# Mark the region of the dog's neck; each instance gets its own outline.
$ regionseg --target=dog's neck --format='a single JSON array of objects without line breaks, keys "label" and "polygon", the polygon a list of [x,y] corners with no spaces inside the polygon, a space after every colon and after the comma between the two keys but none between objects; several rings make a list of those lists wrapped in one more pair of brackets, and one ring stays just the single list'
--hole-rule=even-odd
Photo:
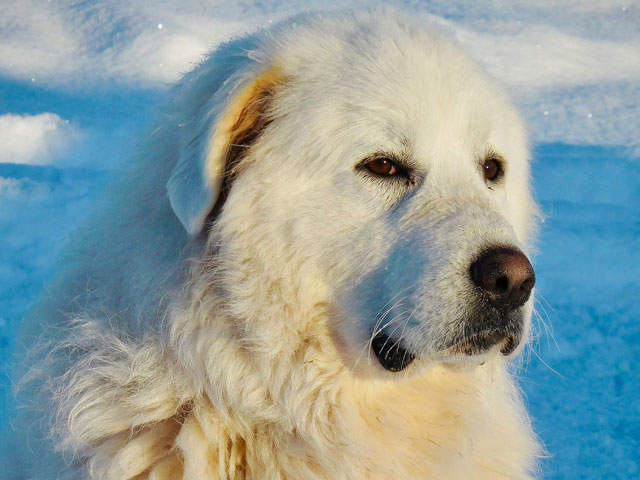
[{"label": "dog's neck", "polygon": [[[194,400],[193,407],[187,415],[175,442],[185,469],[194,472],[193,478],[205,478],[210,467],[239,475],[249,472],[248,478],[323,478],[327,479],[450,478],[474,478],[470,472],[484,471],[486,475],[480,478],[502,478],[504,474],[516,478],[527,478],[515,456],[528,437],[523,434],[528,426],[519,424],[510,397],[511,386],[500,365],[486,365],[471,373],[457,374],[437,366],[424,377],[399,384],[390,382],[365,382],[316,367],[308,368],[302,352],[299,359],[287,363],[288,374],[275,372],[264,384],[254,383],[255,390],[216,392],[214,401],[207,393]],[[248,371],[230,376],[246,386]],[[495,395],[491,398],[486,397],[485,383],[493,383]],[[508,433],[494,451],[497,430]],[[273,388],[266,385],[281,375],[280,379],[289,378]],[[215,405],[221,400],[227,402],[222,409]],[[202,462],[206,459],[216,458],[212,463]],[[236,401],[239,408],[228,408]],[[194,450],[193,444],[200,445],[200,450]]]},{"label": "dog's neck", "polygon": [[[437,366],[419,378],[398,382],[357,378],[347,371],[333,348],[322,302],[289,310],[280,296],[277,309],[266,302],[250,318],[240,316],[224,301],[225,295],[208,281],[192,283],[187,300],[171,312],[171,329],[167,335],[170,348],[151,351],[142,350],[125,360],[132,365],[147,362],[139,385],[131,386],[131,379],[113,377],[113,390],[121,397],[128,391],[133,396],[121,399],[117,419],[120,430],[99,437],[91,423],[91,411],[82,417],[81,434],[90,469],[99,478],[127,478],[142,474],[155,479],[198,479],[211,478],[292,479],[485,478],[527,478],[521,454],[531,455],[529,426],[521,423],[520,404],[502,360],[498,359],[467,373],[454,373]],[[113,413],[113,402],[98,403],[91,400],[91,387],[82,393],[84,404]],[[264,286],[261,298],[269,300],[286,293]],[[289,318],[293,311],[308,318]],[[483,477],[474,477],[471,472],[484,472]],[[264,324],[280,328],[265,329]]]},{"label": "dog's neck", "polygon": [[[517,396],[503,360],[499,358],[471,371],[457,374],[438,365],[419,378],[399,382],[356,378],[344,368],[330,338],[322,302],[317,302],[315,307],[288,309],[280,297],[278,304],[286,307],[256,309],[251,321],[231,315],[211,316],[212,311],[230,311],[228,306],[216,305],[220,297],[197,303],[206,310],[192,308],[174,322],[173,335],[182,335],[174,345],[191,375],[200,371],[194,390],[199,392],[176,440],[186,469],[193,442],[208,445],[207,458],[217,457],[216,468],[231,472],[251,472],[250,478],[422,478],[426,473],[428,478],[471,478],[469,472],[479,470],[478,466],[517,478],[526,478],[520,459],[504,460],[512,452],[525,451],[521,444],[529,439],[528,426],[518,423],[521,415],[514,400]],[[500,455],[487,449],[496,443],[494,431],[508,432]],[[263,334],[267,324],[278,333],[270,337],[254,337]],[[312,318],[287,318],[292,311],[305,314]],[[262,296],[283,295],[282,289]],[[199,468],[197,462],[189,468]]]}]

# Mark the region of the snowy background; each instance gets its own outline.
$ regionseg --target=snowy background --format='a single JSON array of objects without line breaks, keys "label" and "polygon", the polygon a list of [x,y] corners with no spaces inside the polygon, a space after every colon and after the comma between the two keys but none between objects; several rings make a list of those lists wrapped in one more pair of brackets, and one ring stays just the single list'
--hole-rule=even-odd
[{"label": "snowy background", "polygon": [[[631,0],[463,2],[406,0],[394,3],[449,28],[476,59],[510,91],[528,123],[534,146],[534,184],[545,218],[540,231],[539,252],[534,259],[538,280],[539,337],[519,372],[535,426],[550,453],[542,465],[547,479],[640,479],[640,114],[640,2]],[[112,171],[124,162],[135,137],[162,101],[169,86],[209,49],[234,35],[264,27],[284,17],[314,7],[340,6],[339,1],[211,0],[154,1],[136,0],[84,1],[0,0],[0,358],[10,359],[15,335],[28,304],[43,288],[66,235],[81,222]],[[10,416],[10,403],[3,399],[0,424]],[[6,373],[0,382],[1,394],[10,387]],[[372,2],[354,1],[349,5],[367,5]]]}]

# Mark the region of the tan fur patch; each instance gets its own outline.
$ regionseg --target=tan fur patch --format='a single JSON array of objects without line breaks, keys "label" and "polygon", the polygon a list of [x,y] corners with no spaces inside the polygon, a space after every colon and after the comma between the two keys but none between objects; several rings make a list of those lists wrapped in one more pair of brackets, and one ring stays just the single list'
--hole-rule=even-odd
[{"label": "tan fur patch", "polygon": [[284,80],[281,70],[277,67],[273,67],[260,75],[242,89],[227,108],[213,135],[206,164],[209,182],[222,177],[221,190],[224,194],[224,183],[236,173],[242,151],[249,147],[253,141],[269,122],[268,109],[269,100],[276,86],[282,84]]}]

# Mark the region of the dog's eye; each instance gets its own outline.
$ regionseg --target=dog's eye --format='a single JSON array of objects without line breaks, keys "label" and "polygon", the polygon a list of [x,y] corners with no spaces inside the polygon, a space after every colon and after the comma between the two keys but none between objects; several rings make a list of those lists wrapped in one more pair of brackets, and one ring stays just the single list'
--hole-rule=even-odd
[{"label": "dog's eye", "polygon": [[394,176],[398,174],[399,169],[397,165],[391,160],[387,158],[376,158],[364,164],[365,167],[372,173],[376,175],[383,176]]},{"label": "dog's eye", "polygon": [[484,162],[482,167],[485,180],[492,182],[496,181],[502,176],[503,170],[501,162],[497,159],[493,157],[488,157]]}]

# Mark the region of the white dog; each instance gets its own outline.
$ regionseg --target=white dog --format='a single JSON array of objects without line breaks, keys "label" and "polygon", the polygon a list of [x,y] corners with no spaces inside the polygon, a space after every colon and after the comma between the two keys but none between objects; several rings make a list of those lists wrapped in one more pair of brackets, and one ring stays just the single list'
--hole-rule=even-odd
[{"label": "white dog", "polygon": [[519,118],[503,94],[457,46],[434,28],[385,9],[350,14],[307,17],[261,34],[224,44],[178,85],[174,101],[144,144],[134,170],[106,195],[106,202],[62,264],[60,276],[32,315],[23,340],[29,343],[22,399],[36,399],[15,424],[24,446],[11,439],[10,478],[179,479],[524,479],[533,477],[538,446],[507,364],[526,341],[530,321],[534,273],[525,255],[535,209],[529,191],[527,142]]}]

